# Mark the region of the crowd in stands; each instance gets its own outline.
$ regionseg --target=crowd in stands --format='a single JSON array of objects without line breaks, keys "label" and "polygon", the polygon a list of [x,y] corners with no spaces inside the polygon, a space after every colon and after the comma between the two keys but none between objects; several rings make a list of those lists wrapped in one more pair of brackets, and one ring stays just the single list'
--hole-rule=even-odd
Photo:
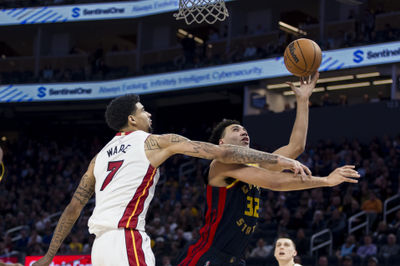
[{"label": "crowd in stands", "polygon": [[[69,82],[99,80],[106,80],[181,70],[211,66],[273,57],[282,55],[285,48],[295,37],[282,31],[276,33],[276,41],[270,41],[264,44],[256,44],[251,38],[272,33],[266,31],[260,23],[254,29],[245,25],[239,35],[234,37],[235,41],[231,45],[224,53],[216,52],[212,45],[219,42],[227,41],[228,28],[224,27],[219,31],[211,27],[207,36],[205,36],[203,45],[196,44],[193,38],[185,37],[179,40],[182,48],[182,54],[174,58],[154,63],[145,63],[138,69],[133,70],[127,66],[113,67],[107,64],[106,56],[116,52],[126,51],[116,45],[106,51],[99,47],[92,51],[84,51],[75,47],[71,50],[70,54],[80,53],[87,56],[87,63],[83,65],[78,65],[73,68],[62,68],[55,66],[44,66],[36,77],[32,71],[20,71],[2,72],[0,78],[0,84],[43,82]],[[350,28],[330,36],[327,32],[324,39],[319,39],[319,36],[306,36],[313,39],[325,50],[377,43],[395,41],[400,37],[400,27],[386,23],[384,28],[377,30],[375,21],[376,16],[385,12],[383,7],[374,9],[367,8],[357,16],[352,11],[347,18],[354,21]],[[317,25],[314,21],[314,25],[305,23],[299,26],[306,28]]]},{"label": "crowd in stands", "polygon": [[[322,264],[325,259],[340,265],[352,265],[345,262],[350,260],[354,265],[371,260],[378,260],[382,263],[389,262],[398,257],[400,249],[400,211],[388,217],[387,223],[383,222],[382,211],[384,199],[399,193],[400,165],[400,135],[394,138],[389,137],[375,138],[368,143],[361,143],[356,140],[344,140],[338,143],[327,140],[308,147],[299,160],[308,166],[316,176],[326,176],[336,167],[347,164],[355,164],[362,177],[359,184],[345,184],[332,188],[323,188],[294,192],[283,192],[263,191],[263,202],[260,206],[260,219],[251,244],[245,253],[249,265],[259,265],[260,261],[269,261],[273,264],[273,241],[279,235],[286,235],[293,239],[297,246],[298,253],[297,262],[303,260],[304,265],[315,265],[315,257],[308,257],[310,238],[312,234],[328,228],[332,231],[334,255],[329,257],[324,249],[315,254]],[[62,211],[68,203],[76,187],[90,160],[107,140],[107,137],[89,140],[81,136],[76,138],[44,139],[22,137],[5,145],[5,163],[7,167],[7,175],[0,185],[0,258],[18,252],[21,261],[25,255],[41,255],[47,250],[57,218],[52,220],[49,215]],[[202,225],[202,214],[205,202],[204,185],[202,175],[209,162],[182,156],[174,156],[161,167],[161,177],[147,217],[147,231],[150,236],[158,265],[173,265],[174,259],[188,242],[198,237],[198,230]],[[60,254],[90,254],[93,236],[88,233],[87,222],[93,208],[93,202],[89,202],[71,233],[60,249]],[[347,219],[362,210],[366,211],[370,217],[369,235],[361,230],[347,235]],[[7,230],[21,225],[26,227],[18,232],[19,240],[13,241]],[[181,164],[192,162],[193,171],[188,173],[180,171]]]}]

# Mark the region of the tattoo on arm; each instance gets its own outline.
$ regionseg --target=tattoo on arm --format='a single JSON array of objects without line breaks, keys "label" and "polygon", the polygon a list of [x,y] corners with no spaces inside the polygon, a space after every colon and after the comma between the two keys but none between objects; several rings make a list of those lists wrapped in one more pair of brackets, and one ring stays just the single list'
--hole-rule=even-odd
[{"label": "tattoo on arm", "polygon": [[[48,256],[53,257],[55,256],[62,243],[71,230],[73,226],[78,218],[83,208],[94,193],[95,189],[95,179],[89,170],[83,176],[79,185],[72,198],[79,202],[80,206],[76,204],[73,205],[69,204],[64,211],[59,220],[49,247],[47,254]],[[91,162],[89,168],[93,169],[95,158]]]},{"label": "tattoo on arm", "polygon": [[277,164],[278,162],[278,156],[274,154],[263,152],[257,150],[251,149],[244,147],[232,145],[225,145],[227,148],[227,154],[225,160],[227,160],[227,162],[234,163],[252,163],[250,162],[258,163],[262,162],[264,163],[273,164]]},{"label": "tattoo on arm", "polygon": [[162,148],[160,147],[158,137],[151,135],[145,142],[145,150],[158,150]]}]

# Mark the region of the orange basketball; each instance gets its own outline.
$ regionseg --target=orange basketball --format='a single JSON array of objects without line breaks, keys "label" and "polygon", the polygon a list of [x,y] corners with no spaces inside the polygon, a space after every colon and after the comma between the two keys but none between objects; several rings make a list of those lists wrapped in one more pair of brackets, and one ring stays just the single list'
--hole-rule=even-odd
[{"label": "orange basketball", "polygon": [[289,44],[285,50],[284,55],[284,61],[285,65],[289,72],[296,76],[301,77],[309,76],[316,72],[321,64],[322,56],[321,50],[319,46],[314,41],[305,38],[301,38],[294,41]]}]

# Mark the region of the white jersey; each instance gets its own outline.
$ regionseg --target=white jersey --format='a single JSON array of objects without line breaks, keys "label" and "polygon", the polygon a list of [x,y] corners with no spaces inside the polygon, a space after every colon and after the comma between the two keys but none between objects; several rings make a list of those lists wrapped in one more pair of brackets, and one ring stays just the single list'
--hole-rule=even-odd
[{"label": "white jersey", "polygon": [[159,178],[159,173],[158,169],[152,166],[146,156],[144,148],[144,142],[150,134],[143,131],[132,131],[134,132],[119,133],[99,152],[95,160],[94,173],[96,182],[95,187],[95,197],[96,203],[93,213],[88,222],[89,232],[98,235],[107,230],[119,228],[129,228],[144,231],[146,214],[150,203],[154,195],[154,190]]}]

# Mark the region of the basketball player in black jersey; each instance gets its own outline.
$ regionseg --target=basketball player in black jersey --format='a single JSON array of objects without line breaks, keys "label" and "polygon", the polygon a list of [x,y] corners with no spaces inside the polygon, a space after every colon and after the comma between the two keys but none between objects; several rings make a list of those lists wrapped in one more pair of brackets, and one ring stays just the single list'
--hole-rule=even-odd
[{"label": "basketball player in black jersey", "polygon": [[[186,249],[178,260],[180,266],[193,265],[245,265],[244,252],[256,227],[259,215],[260,197],[260,187],[278,191],[287,191],[334,186],[344,182],[357,183],[358,181],[354,179],[359,177],[353,166],[346,166],[336,169],[327,177],[311,177],[304,179],[298,178],[294,173],[285,173],[261,163],[256,165],[233,164],[229,165],[215,161],[210,164],[208,175],[205,179],[207,185],[206,192],[206,211],[204,219],[205,224],[199,231],[200,238]],[[290,84],[297,97],[297,113],[289,144],[275,151],[276,154],[284,155],[290,158],[297,158],[303,151],[305,146],[308,123],[308,100],[314,88],[319,75],[317,72],[311,80],[301,82],[300,89]],[[231,144],[249,147],[250,139],[244,127],[234,120],[224,120],[214,128],[210,142],[218,144]]]}]

